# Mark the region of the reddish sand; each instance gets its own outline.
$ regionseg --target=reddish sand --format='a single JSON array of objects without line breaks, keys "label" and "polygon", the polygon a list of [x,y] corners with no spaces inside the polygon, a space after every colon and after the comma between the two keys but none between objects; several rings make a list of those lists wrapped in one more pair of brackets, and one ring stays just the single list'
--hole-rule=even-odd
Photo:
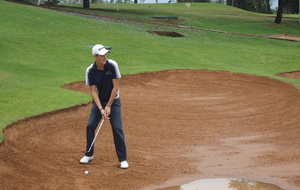
[{"label": "reddish sand", "polygon": [[[90,189],[113,190],[153,189],[183,184],[193,180],[209,178],[243,178],[275,184],[285,189],[292,190],[300,189],[300,92],[292,85],[276,80],[258,76],[217,71],[197,70],[170,70],[158,72],[123,76],[122,81],[121,93],[123,112],[124,129],[126,136],[130,168],[126,170],[118,169],[118,163],[114,148],[110,126],[105,123],[96,142],[95,159],[89,164],[85,165],[79,164],[79,160],[83,155],[81,151],[85,148],[85,129],[91,104],[82,105],[36,116],[22,120],[8,126],[5,130],[5,141],[0,147],[0,179],[1,189]],[[68,89],[87,92],[84,82],[79,82],[64,86]],[[90,171],[88,175],[83,174],[86,170]]]}]

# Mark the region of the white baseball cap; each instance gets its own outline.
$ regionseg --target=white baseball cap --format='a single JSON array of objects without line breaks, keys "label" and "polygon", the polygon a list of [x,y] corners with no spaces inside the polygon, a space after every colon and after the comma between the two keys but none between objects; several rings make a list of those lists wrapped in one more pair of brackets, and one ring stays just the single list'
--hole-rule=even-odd
[{"label": "white baseball cap", "polygon": [[100,44],[96,44],[92,49],[92,55],[104,55],[110,52],[110,51],[105,48],[107,47],[104,47],[104,46]]}]

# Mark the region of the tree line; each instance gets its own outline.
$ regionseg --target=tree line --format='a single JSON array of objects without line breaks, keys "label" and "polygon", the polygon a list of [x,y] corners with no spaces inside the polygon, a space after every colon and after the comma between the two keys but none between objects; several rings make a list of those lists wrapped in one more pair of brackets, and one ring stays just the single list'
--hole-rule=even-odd
[{"label": "tree line", "polygon": [[[269,14],[278,13],[274,22],[278,24],[280,24],[282,20],[282,15],[285,14],[299,14],[299,0],[278,0],[278,5],[276,9],[274,10],[271,9],[270,0],[219,0],[215,1],[218,3],[225,4],[232,6],[249,11],[253,12]],[[209,0],[177,0],[178,3],[194,2],[195,3],[199,2],[204,3],[208,3],[211,1]],[[134,0],[134,3],[138,3],[138,0]],[[160,0],[156,0],[157,3]]]},{"label": "tree line", "polygon": [[278,13],[274,22],[278,24],[280,24],[282,20],[282,15],[285,14],[299,14],[299,0],[278,0],[278,6],[275,10],[271,10],[270,4],[270,0],[226,0],[226,4],[246,10],[259,13],[263,13],[267,14]]},{"label": "tree line", "polygon": [[[275,10],[271,10],[270,4],[270,0],[227,0],[226,3],[226,4],[246,10],[259,13],[263,13],[270,14],[275,13],[278,11],[279,7],[279,2],[278,4],[278,8]],[[282,6],[284,15],[285,14],[295,14],[299,13],[299,0],[282,0],[283,5]]]}]

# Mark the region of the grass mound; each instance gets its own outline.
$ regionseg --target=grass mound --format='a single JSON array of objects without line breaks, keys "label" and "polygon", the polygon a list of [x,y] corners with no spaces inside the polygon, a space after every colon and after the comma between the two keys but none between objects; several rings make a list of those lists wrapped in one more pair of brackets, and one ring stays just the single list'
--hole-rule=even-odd
[{"label": "grass mound", "polygon": [[[0,61],[0,87],[1,103],[0,110],[1,118],[0,125],[2,129],[7,125],[17,120],[30,116],[83,103],[90,100],[89,95],[60,88],[64,84],[85,80],[85,68],[93,62],[91,54],[91,46],[97,43],[112,46],[112,52],[108,57],[118,61],[122,75],[151,71],[171,69],[199,69],[220,70],[261,75],[290,82],[300,87],[300,80],[279,78],[276,74],[295,70],[299,70],[299,43],[228,34],[213,33],[206,31],[193,30],[189,28],[172,28],[165,26],[130,21],[117,21],[106,19],[92,19],[88,17],[81,17],[38,7],[0,1],[1,32]],[[127,18],[147,20],[154,16],[172,16],[176,15],[185,20],[184,24],[191,27],[199,27],[215,29],[221,29],[225,31],[245,32],[251,34],[266,34],[287,33],[299,35],[299,25],[291,24],[284,24],[279,27],[272,27],[271,18],[247,12],[227,6],[215,4],[192,4],[189,10],[184,9],[182,4],[174,4],[171,13],[169,4],[157,4],[149,6],[143,5],[126,5],[120,4],[119,12],[111,11],[87,10],[96,14]],[[169,38],[148,33],[148,31],[173,31],[185,36],[181,38]],[[113,5],[91,5],[96,8],[114,9],[107,7]],[[232,15],[228,14],[232,10],[237,11]],[[1,132],[0,140],[4,139]]]}]

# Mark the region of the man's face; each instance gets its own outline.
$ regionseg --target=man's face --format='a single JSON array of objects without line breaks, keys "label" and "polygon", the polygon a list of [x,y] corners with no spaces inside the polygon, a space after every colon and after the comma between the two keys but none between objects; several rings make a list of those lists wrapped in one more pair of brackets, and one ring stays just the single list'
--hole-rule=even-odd
[{"label": "man's face", "polygon": [[103,55],[96,55],[94,56],[97,63],[105,64],[106,63],[107,55],[107,54]]}]

